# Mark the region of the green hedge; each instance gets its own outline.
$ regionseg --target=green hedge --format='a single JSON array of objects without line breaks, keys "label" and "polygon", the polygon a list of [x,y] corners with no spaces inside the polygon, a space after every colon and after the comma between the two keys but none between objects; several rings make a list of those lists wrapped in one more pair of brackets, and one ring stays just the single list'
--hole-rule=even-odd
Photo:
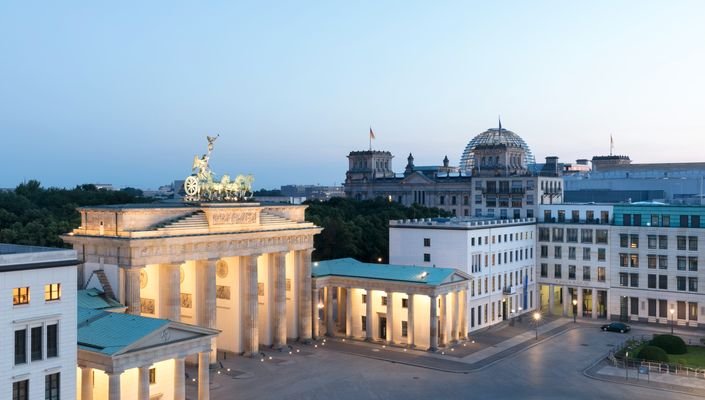
[{"label": "green hedge", "polygon": [[669,360],[668,355],[662,348],[654,346],[644,346],[637,355],[638,360],[639,359],[651,361],[666,362],[670,361]]},{"label": "green hedge", "polygon": [[687,353],[687,348],[685,342],[680,337],[673,335],[664,334],[662,335],[655,335],[653,339],[649,342],[650,346],[654,346],[663,349],[666,353],[671,354],[683,354]]}]

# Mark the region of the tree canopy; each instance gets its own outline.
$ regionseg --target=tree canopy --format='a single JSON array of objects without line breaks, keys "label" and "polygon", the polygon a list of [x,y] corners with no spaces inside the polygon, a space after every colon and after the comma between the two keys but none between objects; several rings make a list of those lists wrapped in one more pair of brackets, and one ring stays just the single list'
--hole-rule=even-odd
[{"label": "tree canopy", "polygon": [[325,202],[312,201],[304,203],[309,206],[306,212],[306,220],[324,228],[322,233],[314,237],[314,245],[316,249],[312,256],[314,260],[323,260],[350,257],[366,262],[378,262],[379,257],[384,262],[388,261],[389,241],[389,235],[388,228],[390,220],[436,217],[445,217],[451,215],[446,211],[435,208],[427,208],[416,205],[409,207],[380,198],[373,200],[360,201],[346,198],[334,198]]},{"label": "tree canopy", "polygon": [[80,216],[76,208],[82,206],[150,202],[152,199],[144,199],[140,190],[131,188],[115,191],[97,189],[95,185],[79,185],[72,189],[56,188],[43,188],[38,180],[31,180],[17,186],[14,191],[0,192],[0,242],[17,244],[60,247],[65,245],[58,236],[68,232],[80,225]]}]

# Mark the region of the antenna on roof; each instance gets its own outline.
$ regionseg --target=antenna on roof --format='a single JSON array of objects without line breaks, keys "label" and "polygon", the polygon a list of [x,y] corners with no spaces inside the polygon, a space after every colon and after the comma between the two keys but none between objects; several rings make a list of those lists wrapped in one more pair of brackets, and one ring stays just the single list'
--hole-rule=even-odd
[{"label": "antenna on roof", "polygon": [[498,123],[499,127],[498,131],[501,133],[502,127],[501,121],[501,117],[502,116],[498,115]]},{"label": "antenna on roof", "polygon": [[614,147],[613,138],[612,134],[610,134],[610,156],[614,155],[613,154]]}]

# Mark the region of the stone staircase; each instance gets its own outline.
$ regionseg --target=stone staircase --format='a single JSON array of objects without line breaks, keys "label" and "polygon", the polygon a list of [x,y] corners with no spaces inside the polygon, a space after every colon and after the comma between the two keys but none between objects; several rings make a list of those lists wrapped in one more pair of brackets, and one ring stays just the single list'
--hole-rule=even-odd
[{"label": "stone staircase", "polygon": [[197,212],[181,218],[172,221],[157,227],[156,231],[167,233],[178,233],[179,231],[196,230],[207,230],[209,226],[205,215],[203,211],[197,211]]},{"label": "stone staircase", "polygon": [[94,271],[95,276],[97,277],[105,295],[113,299],[116,299],[114,292],[104,270],[100,269]]}]

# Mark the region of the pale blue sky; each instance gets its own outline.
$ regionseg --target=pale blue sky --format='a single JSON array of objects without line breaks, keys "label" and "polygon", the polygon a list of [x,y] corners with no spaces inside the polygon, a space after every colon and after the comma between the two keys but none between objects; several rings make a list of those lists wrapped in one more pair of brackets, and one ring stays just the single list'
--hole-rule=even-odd
[{"label": "pale blue sky", "polygon": [[562,1],[440,2],[380,1],[260,2],[44,2],[0,2],[0,136],[5,167],[0,176],[0,187],[13,187],[23,179],[37,178],[47,185],[69,186],[92,181],[151,188],[188,175],[194,154],[205,152],[205,134],[220,134],[211,162],[216,173],[254,173],[257,188],[293,183],[339,184],[344,178],[348,151],[367,149],[370,124],[377,135],[373,148],[393,151],[396,171],[403,170],[408,153],[413,151],[417,164],[438,164],[446,154],[456,166],[468,140],[496,123],[500,113],[505,127],[523,136],[539,160],[552,154],[567,162],[609,152],[609,134],[614,134],[616,152],[630,155],[635,162],[705,161],[705,1],[616,1],[570,2]]}]

